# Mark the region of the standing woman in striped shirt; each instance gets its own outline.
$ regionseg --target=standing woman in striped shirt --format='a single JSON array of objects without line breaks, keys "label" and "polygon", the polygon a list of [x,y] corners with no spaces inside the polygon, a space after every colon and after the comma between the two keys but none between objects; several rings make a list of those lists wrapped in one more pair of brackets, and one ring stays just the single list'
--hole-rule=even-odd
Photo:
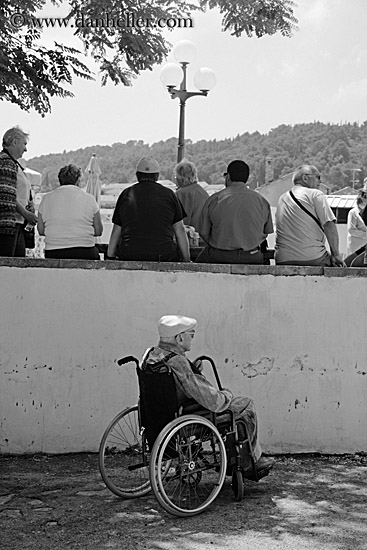
[{"label": "standing woman in striped shirt", "polygon": [[[0,154],[0,256],[6,256],[13,257],[15,254],[17,243],[22,237],[22,229],[24,220],[32,224],[37,223],[37,216],[32,212],[27,210],[18,198],[17,193],[18,180],[24,180],[23,169],[18,161],[27,150],[28,135],[17,126],[6,131],[4,135],[2,144],[3,148]],[[26,195],[28,203],[29,189]]]}]

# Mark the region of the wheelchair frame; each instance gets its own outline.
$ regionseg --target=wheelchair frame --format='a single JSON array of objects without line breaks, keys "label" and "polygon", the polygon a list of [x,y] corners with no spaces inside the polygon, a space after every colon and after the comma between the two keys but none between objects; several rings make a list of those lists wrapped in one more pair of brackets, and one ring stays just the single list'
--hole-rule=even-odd
[{"label": "wheelchair frame", "polygon": [[[119,365],[135,362],[139,382],[140,396],[138,404],[120,411],[106,428],[101,440],[99,450],[99,469],[105,484],[116,495],[123,498],[134,498],[146,495],[152,490],[158,502],[167,512],[180,517],[192,516],[203,512],[217,497],[223,485],[226,475],[232,475],[232,490],[237,501],[242,500],[244,493],[243,470],[250,460],[252,466],[253,480],[257,481],[257,470],[251,445],[244,422],[245,440],[238,441],[237,425],[232,412],[214,413],[196,404],[183,410],[176,406],[175,418],[168,422],[149,445],[146,429],[142,426],[141,391],[142,387],[139,360],[132,356],[127,356],[117,361]],[[202,355],[194,361],[207,361],[211,364],[218,387],[222,388],[214,361],[210,357]],[[176,397],[173,374],[170,370],[166,374],[171,375],[169,381]],[[152,378],[164,374],[150,374]]]}]

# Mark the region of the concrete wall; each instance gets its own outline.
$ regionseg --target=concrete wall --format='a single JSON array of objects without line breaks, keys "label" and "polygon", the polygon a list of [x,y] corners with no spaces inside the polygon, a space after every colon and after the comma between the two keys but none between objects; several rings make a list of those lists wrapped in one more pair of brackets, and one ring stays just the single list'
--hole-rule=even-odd
[{"label": "concrete wall", "polygon": [[340,453],[367,450],[367,368],[366,363],[367,287],[365,270],[281,267],[275,266],[216,266],[173,264],[145,264],[121,262],[79,262],[51,260],[2,260],[0,264],[0,370],[0,453],[11,453],[96,451],[105,426],[119,410],[137,401],[137,382],[133,366],[118,367],[115,360],[127,354],[141,356],[145,349],[157,341],[155,324],[162,314],[179,313],[197,317],[199,324],[191,358],[206,352],[216,360],[224,387],[231,387],[236,395],[245,394],[254,398],[258,412],[263,450],[274,453],[314,451]]}]

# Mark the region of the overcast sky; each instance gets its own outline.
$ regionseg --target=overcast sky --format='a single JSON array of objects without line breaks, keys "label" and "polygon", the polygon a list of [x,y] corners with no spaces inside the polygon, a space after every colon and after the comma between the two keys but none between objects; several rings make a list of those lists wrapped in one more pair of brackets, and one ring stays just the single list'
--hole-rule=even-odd
[{"label": "overcast sky", "polygon": [[[217,85],[207,98],[193,97],[186,104],[186,137],[196,141],[202,139],[222,139],[257,130],[263,133],[279,125],[318,121],[327,122],[362,122],[367,119],[367,0],[298,0],[295,14],[299,20],[299,31],[292,37],[235,38],[221,31],[219,13],[194,14],[194,29],[175,30],[168,35],[172,45],[183,39],[193,40],[197,47],[196,59],[189,68],[189,89],[194,90],[192,78],[196,70],[202,66],[211,67],[216,73]],[[67,151],[97,144],[104,145],[141,139],[149,144],[178,135],[178,100],[172,100],[160,82],[160,66],[153,71],[146,71],[134,81],[132,87],[108,85],[102,88],[97,77],[96,83],[75,79],[73,87],[74,99],[52,99],[52,113],[42,119],[37,113],[26,113],[10,103],[0,102],[1,135],[11,126],[18,124],[31,135],[26,158],[49,153]],[[64,29],[56,31],[48,31],[43,40],[48,44],[51,37],[66,44],[70,44],[71,30]],[[53,7],[47,10],[46,16],[65,15]]]}]

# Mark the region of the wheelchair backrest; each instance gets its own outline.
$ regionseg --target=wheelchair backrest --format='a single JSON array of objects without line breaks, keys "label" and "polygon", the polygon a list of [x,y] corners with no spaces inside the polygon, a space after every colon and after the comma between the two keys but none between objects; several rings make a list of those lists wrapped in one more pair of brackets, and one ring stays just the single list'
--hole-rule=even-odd
[{"label": "wheelchair backrest", "polygon": [[145,428],[145,432],[148,442],[149,448],[152,449],[154,443],[161,430],[178,415],[178,405],[175,382],[173,372],[167,364],[169,356],[163,361],[157,363],[151,368],[143,363],[142,368],[137,367],[140,395],[140,412],[141,426]]}]

